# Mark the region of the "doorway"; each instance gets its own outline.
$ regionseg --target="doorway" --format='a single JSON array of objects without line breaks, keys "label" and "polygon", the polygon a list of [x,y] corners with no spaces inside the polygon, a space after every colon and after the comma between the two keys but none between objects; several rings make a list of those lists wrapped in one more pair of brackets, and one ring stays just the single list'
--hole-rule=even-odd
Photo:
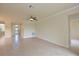
[{"label": "doorway", "polygon": [[70,36],[69,34],[70,38],[70,48],[79,54],[79,50],[78,52],[79,48],[79,14],[73,14],[75,15],[70,15],[69,18],[69,25],[70,29],[69,27],[70,32]]},{"label": "doorway", "polygon": [[20,45],[21,33],[21,31],[20,24],[16,23],[13,23],[12,26],[12,39],[13,45],[12,43],[13,47],[14,48],[18,48]]}]

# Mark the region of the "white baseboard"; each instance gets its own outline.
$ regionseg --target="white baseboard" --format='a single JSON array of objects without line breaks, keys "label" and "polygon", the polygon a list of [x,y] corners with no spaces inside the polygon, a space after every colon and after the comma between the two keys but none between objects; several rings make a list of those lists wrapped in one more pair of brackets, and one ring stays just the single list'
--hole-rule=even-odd
[{"label": "white baseboard", "polygon": [[38,37],[23,37],[28,39],[32,38],[36,38],[47,41],[48,42],[52,43],[59,46],[66,48],[68,48],[68,46],[65,46],[65,45],[54,42],[47,39],[42,38]]},{"label": "white baseboard", "polygon": [[69,47],[58,43],[51,41],[47,39],[48,40],[42,39],[44,38],[36,37],[38,38],[46,41],[54,44],[65,48],[69,48]]},{"label": "white baseboard", "polygon": [[22,38],[30,38],[35,37],[37,36],[25,36]]}]

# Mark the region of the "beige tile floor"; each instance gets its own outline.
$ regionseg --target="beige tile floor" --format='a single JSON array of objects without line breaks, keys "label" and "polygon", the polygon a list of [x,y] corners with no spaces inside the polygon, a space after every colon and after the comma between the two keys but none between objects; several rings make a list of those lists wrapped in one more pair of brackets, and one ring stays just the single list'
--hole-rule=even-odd
[{"label": "beige tile floor", "polygon": [[19,48],[13,48],[12,45],[12,41],[11,40],[13,39],[6,39],[5,44],[4,43],[1,47],[0,45],[0,55],[3,56],[74,56],[78,55],[68,49],[64,48],[54,44],[48,42],[41,39],[35,38],[30,38],[28,39],[21,39],[20,46]]}]

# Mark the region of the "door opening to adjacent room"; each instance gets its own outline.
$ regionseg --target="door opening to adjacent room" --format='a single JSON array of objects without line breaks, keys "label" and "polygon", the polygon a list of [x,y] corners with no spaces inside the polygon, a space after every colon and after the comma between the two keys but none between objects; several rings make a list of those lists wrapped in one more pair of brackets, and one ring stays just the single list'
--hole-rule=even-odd
[{"label": "door opening to adjacent room", "polygon": [[12,34],[13,46],[14,48],[18,48],[20,45],[21,32],[20,31],[20,24],[12,24]]}]

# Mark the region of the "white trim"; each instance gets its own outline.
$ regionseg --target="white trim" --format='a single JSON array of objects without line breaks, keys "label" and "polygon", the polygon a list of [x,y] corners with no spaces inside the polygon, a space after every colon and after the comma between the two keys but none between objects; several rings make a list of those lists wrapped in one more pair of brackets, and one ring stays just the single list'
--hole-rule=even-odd
[{"label": "white trim", "polygon": [[49,42],[60,46],[67,48],[68,48],[70,47],[60,44],[59,44],[55,42],[51,41],[47,39],[48,40],[38,37],[36,38],[38,38]]}]

